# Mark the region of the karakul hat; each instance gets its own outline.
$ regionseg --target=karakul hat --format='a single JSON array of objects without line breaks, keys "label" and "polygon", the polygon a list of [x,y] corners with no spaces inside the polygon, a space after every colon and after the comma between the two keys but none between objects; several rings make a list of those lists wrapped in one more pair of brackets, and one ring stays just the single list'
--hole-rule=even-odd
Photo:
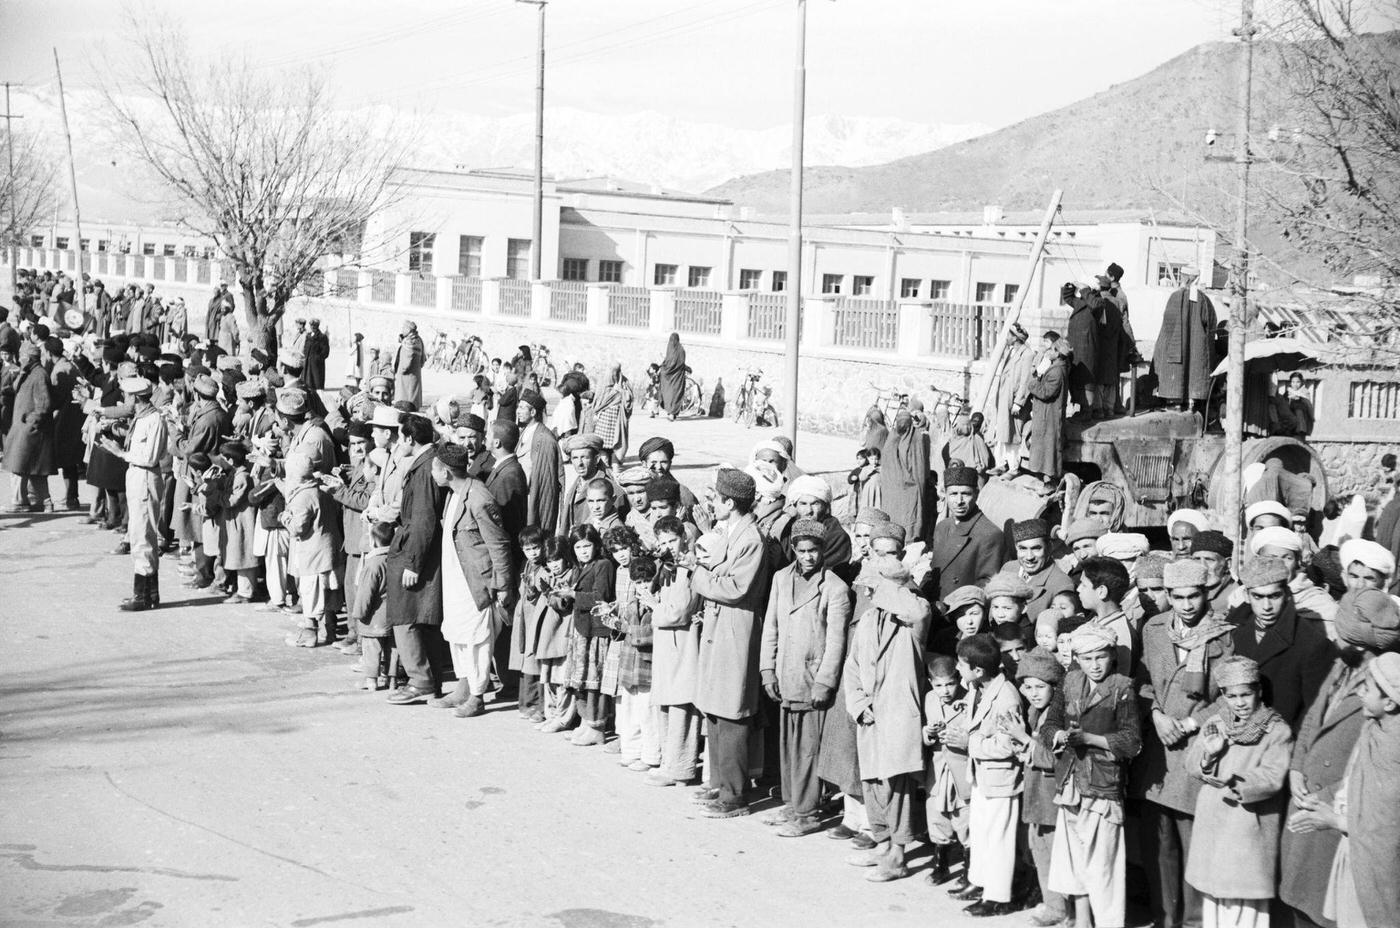
[{"label": "karakul hat", "polygon": [[459,420],[459,427],[473,431],[479,434],[484,434],[486,431],[486,424],[483,418],[475,414],[468,413]]},{"label": "karakul hat", "polygon": [[289,416],[306,415],[309,409],[308,395],[301,389],[284,389],[278,394],[276,408],[277,412]]},{"label": "karakul hat", "polygon": [[1043,648],[1037,647],[1023,654],[1016,667],[1016,680],[1031,678],[1040,680],[1051,685],[1059,685],[1063,680],[1066,671],[1053,654]]},{"label": "karakul hat", "polygon": [[1204,587],[1206,583],[1206,570],[1204,564],[1192,559],[1181,559],[1165,563],[1163,570],[1163,579],[1164,585],[1168,590],[1173,589],[1193,587]]},{"label": "karakul hat", "polygon": [[1259,530],[1249,539],[1248,547],[1251,554],[1257,554],[1265,547],[1276,547],[1301,553],[1302,547],[1301,540],[1296,532],[1291,529],[1279,526],[1271,526]]},{"label": "karakul hat", "polygon": [[873,526],[877,524],[884,523],[891,521],[889,515],[882,510],[872,507],[861,509],[855,520],[855,524]]},{"label": "karakul hat", "polygon": [[1229,539],[1221,532],[1212,530],[1200,531],[1192,540],[1191,553],[1206,552],[1214,553],[1222,557],[1229,558],[1233,553],[1233,546]]},{"label": "karakul hat", "polygon": [[526,391],[520,396],[520,401],[536,410],[537,413],[542,413],[546,410],[547,400],[540,394],[533,391]]},{"label": "karakul hat", "polygon": [[901,546],[906,542],[907,532],[903,525],[892,521],[886,521],[872,524],[871,539],[891,538],[897,540]]},{"label": "karakul hat", "polygon": [[469,450],[461,445],[449,442],[444,442],[436,447],[435,452],[436,457],[448,467],[457,470],[465,470],[471,462],[471,454]]},{"label": "karakul hat", "polygon": [[786,496],[789,502],[794,502],[806,498],[811,498],[824,503],[830,504],[832,497],[832,490],[829,484],[822,478],[810,475],[802,475],[789,482],[787,487]]},{"label": "karakul hat", "polygon": [[1355,646],[1378,652],[1391,650],[1400,639],[1400,609],[1389,595],[1379,590],[1366,590],[1359,593],[1347,593],[1340,601],[1336,614],[1334,627],[1339,638]]},{"label": "karakul hat", "polygon": [[648,504],[655,501],[659,501],[679,504],[681,495],[679,482],[669,477],[654,476],[646,483],[647,499]]},{"label": "karakul hat", "polygon": [[1136,567],[1136,576],[1138,580],[1151,578],[1164,579],[1165,566],[1169,563],[1167,558],[1160,553],[1150,552],[1138,560]]},{"label": "karakul hat", "polygon": [[727,498],[751,503],[755,496],[756,488],[754,478],[744,471],[731,467],[723,467],[716,473],[715,488],[717,493]]},{"label": "karakul hat", "polygon": [[1049,535],[1049,530],[1046,522],[1040,519],[1031,519],[1013,523],[1012,530],[1013,541],[1017,543],[1039,539],[1046,539]]},{"label": "karakul hat", "polygon": [[1286,562],[1281,558],[1269,556],[1255,556],[1243,565],[1240,571],[1240,583],[1246,590],[1278,583],[1287,583],[1291,578],[1291,572]]},{"label": "karakul hat", "polygon": [[818,541],[823,541],[826,533],[823,524],[813,519],[799,519],[793,524],[790,534],[790,541],[794,544],[801,538],[814,539]]},{"label": "karakul hat", "polygon": [[945,473],[944,482],[945,488],[960,487],[970,487],[976,489],[979,485],[979,476],[975,469],[965,466],[950,466]]},{"label": "karakul hat", "polygon": [[1217,688],[1223,689],[1231,686],[1246,685],[1254,685],[1260,683],[1260,671],[1258,663],[1254,660],[1242,655],[1232,655],[1216,662],[1212,670]]}]

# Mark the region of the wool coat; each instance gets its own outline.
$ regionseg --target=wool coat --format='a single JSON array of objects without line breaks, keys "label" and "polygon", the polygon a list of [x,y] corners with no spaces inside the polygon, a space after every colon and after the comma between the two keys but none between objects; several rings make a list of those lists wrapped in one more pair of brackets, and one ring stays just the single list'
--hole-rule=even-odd
[{"label": "wool coat", "polygon": [[934,527],[931,548],[932,583],[936,585],[939,601],[945,599],[951,592],[964,585],[983,585],[999,570],[1004,539],[1002,534],[980,510],[975,510],[971,517],[961,522],[951,517],[939,520]]},{"label": "wool coat", "polygon": [[692,591],[705,600],[698,670],[699,676],[695,705],[702,713],[732,720],[748,718],[758,711],[761,688],[758,663],[762,620],[768,593],[765,569],[765,546],[751,514],[735,514],[730,517],[723,560],[712,568],[698,565],[691,576]]},{"label": "wool coat", "polygon": [[514,592],[516,582],[511,540],[504,527],[503,515],[482,483],[473,482],[451,528],[451,538],[477,609],[486,610],[500,590]]},{"label": "wool coat", "polygon": [[[1010,346],[997,388],[994,429],[997,441],[1009,445],[1019,444],[1028,414],[1024,408],[1019,412],[1012,411],[1021,398],[1027,394],[1034,375],[1035,355],[1023,341]],[[1003,461],[998,463],[1009,465],[1016,463]]]},{"label": "wool coat", "polygon": [[[924,648],[931,613],[928,603],[913,590],[882,582],[872,595],[871,606],[860,617],[845,661],[845,709],[856,725],[856,746],[862,780],[888,780],[902,774],[921,773],[924,768],[922,700],[927,688]],[[864,724],[860,718],[868,708],[874,721]]]},{"label": "wool coat", "polygon": [[484,478],[485,485],[500,512],[503,526],[512,541],[518,537],[522,529],[528,524],[529,498],[528,480],[517,458],[513,455],[494,462],[490,471]]},{"label": "wool coat", "polygon": [[237,468],[227,479],[228,485],[222,503],[223,518],[225,529],[222,556],[222,565],[225,570],[250,570],[260,567],[259,557],[254,553],[254,538],[257,510],[248,499],[253,485],[248,468]]},{"label": "wool coat", "polygon": [[1400,882],[1395,877],[1395,862],[1400,859],[1400,717],[1389,715],[1379,720],[1368,720],[1360,736],[1347,790],[1348,841],[1352,873],[1362,913],[1368,926],[1400,926]]},{"label": "wool coat", "polygon": [[1028,469],[1039,474],[1058,476],[1062,468],[1062,432],[1065,410],[1067,387],[1067,371],[1063,358],[1057,354],[1047,370],[1033,378],[1028,391],[1030,405],[1030,421],[1024,438],[1028,446]]},{"label": "wool coat", "polygon": [[11,423],[4,442],[4,466],[9,473],[24,476],[47,476],[54,473],[54,426],[53,405],[48,376],[44,367],[36,360],[22,371],[16,384]]},{"label": "wool coat", "polygon": [[540,423],[534,428],[531,440],[526,523],[536,525],[548,530],[557,523],[561,490],[561,453],[558,441],[544,424]]},{"label": "wool coat", "polygon": [[816,686],[825,688],[828,696],[834,696],[845,659],[846,632],[850,619],[852,595],[849,587],[831,570],[822,569],[798,594],[799,582],[797,567],[793,563],[773,576],[763,628],[759,665],[760,675],[765,685],[776,683],[784,705],[811,703]]},{"label": "wool coat", "polygon": [[1069,371],[1069,383],[1075,387],[1097,383],[1096,374],[1100,361],[1100,328],[1096,308],[1089,302],[1081,298],[1076,300],[1066,326],[1066,338],[1073,351]]},{"label": "wool coat", "polygon": [[[1324,804],[1331,804],[1335,799],[1353,749],[1357,743],[1364,720],[1360,697],[1366,681],[1363,669],[1352,672],[1341,659],[1335,661],[1317,696],[1306,713],[1295,740],[1290,766],[1293,776],[1302,778],[1305,788]],[[1321,829],[1308,833],[1283,832],[1280,848],[1279,899],[1304,913],[1311,921],[1324,926],[1332,923],[1322,915],[1330,874],[1329,864],[1334,858],[1340,839],[1339,832]],[[1297,808],[1290,800],[1285,816],[1291,815]]]},{"label": "wool coat", "polygon": [[[1215,763],[1212,776],[1232,785],[1239,799],[1223,788],[1203,783],[1199,790],[1185,880],[1201,892],[1218,899],[1272,899],[1275,893],[1279,837],[1292,742],[1289,725],[1276,720],[1256,745],[1227,744],[1225,752]],[[1186,766],[1194,778],[1201,780],[1203,751],[1198,737],[1187,752]],[[1227,708],[1212,714],[1223,726],[1229,715]]]},{"label": "wool coat", "polygon": [[694,704],[699,686],[699,660],[702,630],[700,616],[703,600],[691,590],[690,571],[678,567],[674,580],[657,590],[658,605],[651,612],[653,630],[651,703],[656,706],[680,706]]},{"label": "wool coat", "polygon": [[392,368],[395,382],[394,399],[412,401],[417,406],[421,406],[423,398],[421,372],[425,356],[424,344],[420,336],[416,332],[401,338],[394,355]]},{"label": "wool coat", "polygon": [[1166,747],[1157,735],[1151,712],[1156,708],[1177,719],[1191,717],[1200,727],[1213,712],[1220,691],[1208,669],[1233,652],[1233,641],[1228,634],[1214,639],[1206,645],[1207,665],[1204,699],[1187,693],[1185,664],[1179,659],[1170,635],[1175,616],[1169,612],[1149,618],[1142,628],[1142,655],[1136,670],[1136,680],[1144,721],[1142,751],[1133,768],[1132,795],[1187,815],[1194,814],[1200,781],[1191,775],[1186,764],[1187,750],[1199,737],[1199,730],[1174,746]]},{"label": "wool coat", "polygon": [[1019,795],[1024,787],[1023,768],[1016,745],[998,731],[1000,719],[1009,716],[1024,730],[1024,719],[1021,698],[1015,683],[999,675],[984,685],[976,698],[969,692],[968,700],[971,705],[967,723],[970,784],[985,798],[1007,798]]},{"label": "wool coat", "polygon": [[1163,314],[1161,326],[1154,348],[1153,367],[1158,379],[1157,393],[1160,397],[1180,400],[1188,395],[1193,399],[1205,399],[1208,393],[1214,364],[1213,349],[1216,315],[1211,299],[1197,289],[1192,300],[1193,288],[1180,288],[1170,296]]},{"label": "wool coat", "polygon": [[1259,664],[1264,701],[1285,720],[1291,731],[1297,731],[1308,707],[1313,702],[1336,656],[1335,646],[1315,624],[1300,619],[1294,604],[1289,602],[1275,623],[1259,638],[1248,603],[1235,608],[1229,619],[1236,626],[1231,634],[1235,654],[1250,658]]},{"label": "wool coat", "polygon": [[300,577],[331,572],[334,568],[337,533],[326,504],[328,499],[315,483],[305,483],[289,489],[285,496],[286,507],[281,518],[289,536],[287,573]]},{"label": "wool coat", "polygon": [[[420,449],[405,473],[399,510],[399,524],[391,543],[387,561],[389,577],[388,616],[391,625],[441,625],[443,614],[441,579],[442,514],[446,490],[436,485],[432,477],[433,450],[429,447]],[[409,589],[403,588],[402,575],[406,569],[418,573],[417,582]]]},{"label": "wool coat", "polygon": [[49,374],[51,397],[55,412],[54,435],[54,469],[76,468],[81,465],[86,449],[82,433],[86,417],[80,405],[74,403],[74,394],[79,382],[79,372],[67,358],[61,358],[55,362]]},{"label": "wool coat", "polygon": [[1025,617],[1033,623],[1035,617],[1042,611],[1050,607],[1051,599],[1060,592],[1075,591],[1075,585],[1068,575],[1051,561],[1036,574],[1024,575],[1018,560],[1012,560],[1002,565],[1002,571],[1022,578],[1032,591],[1032,598],[1026,602],[1023,612]]}]

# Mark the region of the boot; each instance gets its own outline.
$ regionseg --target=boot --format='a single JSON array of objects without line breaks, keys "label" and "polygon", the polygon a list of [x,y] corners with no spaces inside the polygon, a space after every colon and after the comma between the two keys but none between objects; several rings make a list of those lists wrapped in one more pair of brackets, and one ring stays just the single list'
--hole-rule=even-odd
[{"label": "boot", "polygon": [[144,611],[150,608],[149,590],[146,576],[136,574],[133,578],[133,596],[119,604],[119,610],[128,612]]},{"label": "boot", "polygon": [[150,608],[156,608],[160,606],[159,580],[158,574],[152,574],[145,578],[147,584],[148,602]]},{"label": "boot", "polygon": [[928,872],[926,878],[928,882],[936,886],[948,882],[951,878],[949,863],[951,845],[941,844],[934,844],[932,848],[933,866]]}]

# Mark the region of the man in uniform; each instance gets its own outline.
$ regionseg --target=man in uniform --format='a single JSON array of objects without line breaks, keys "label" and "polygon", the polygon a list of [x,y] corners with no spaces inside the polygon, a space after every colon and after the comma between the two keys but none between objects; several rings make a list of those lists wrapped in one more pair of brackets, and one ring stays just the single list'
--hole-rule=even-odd
[{"label": "man in uniform", "polygon": [[142,611],[159,606],[158,570],[161,539],[159,522],[163,490],[162,459],[167,453],[168,434],[165,420],[152,404],[153,384],[140,376],[121,379],[119,386],[126,400],[134,409],[124,448],[111,439],[104,439],[103,448],[127,463],[126,482],[128,521],[128,541],[133,562],[133,596],[120,604],[122,611]]}]

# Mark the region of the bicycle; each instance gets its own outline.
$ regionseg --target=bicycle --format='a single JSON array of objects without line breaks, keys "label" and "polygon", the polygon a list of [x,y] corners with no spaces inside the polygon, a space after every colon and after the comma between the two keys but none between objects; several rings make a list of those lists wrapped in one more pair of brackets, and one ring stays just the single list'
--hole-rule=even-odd
[{"label": "bicycle", "polygon": [[781,424],[779,416],[771,401],[772,387],[762,382],[762,370],[754,369],[746,373],[735,400],[735,421],[743,423],[746,428],[752,428],[755,424],[778,428]]},{"label": "bicycle", "polygon": [[894,415],[900,410],[909,407],[910,394],[893,388],[887,389],[881,387],[871,382],[870,387],[876,391],[875,399],[872,403],[873,407],[878,409],[885,417],[887,422],[892,420]]},{"label": "bicycle", "polygon": [[558,375],[554,364],[549,361],[549,349],[544,345],[532,345],[532,353],[534,358],[532,368],[541,388],[548,387],[558,382]]}]

